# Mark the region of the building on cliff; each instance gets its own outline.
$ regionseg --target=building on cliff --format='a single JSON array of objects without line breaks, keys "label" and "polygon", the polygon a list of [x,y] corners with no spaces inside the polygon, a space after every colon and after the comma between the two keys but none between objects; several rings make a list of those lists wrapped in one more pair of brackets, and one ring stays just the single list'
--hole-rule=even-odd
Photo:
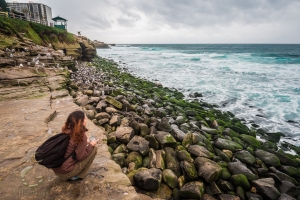
[{"label": "building on cliff", "polygon": [[67,30],[67,20],[59,16],[56,17],[51,19],[54,21],[54,27],[64,30]]},{"label": "building on cliff", "polygon": [[10,9],[10,10],[14,10],[20,13],[24,13],[26,17],[26,20],[31,21],[45,25],[49,26],[53,26],[52,17],[52,12],[51,7],[48,6],[40,3],[35,3],[31,1],[28,2],[30,3],[19,3],[16,1],[12,1],[12,3],[8,2],[7,3],[7,4]]}]

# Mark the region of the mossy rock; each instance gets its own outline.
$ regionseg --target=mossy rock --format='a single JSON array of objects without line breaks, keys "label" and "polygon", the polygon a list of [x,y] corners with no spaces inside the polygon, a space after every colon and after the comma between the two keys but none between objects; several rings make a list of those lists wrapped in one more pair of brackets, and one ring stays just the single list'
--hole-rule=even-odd
[{"label": "mossy rock", "polygon": [[178,187],[178,178],[175,173],[171,170],[170,169],[166,169],[164,170],[163,171],[163,175],[162,173],[163,180],[169,187],[173,189],[177,187]]},{"label": "mossy rock", "polygon": [[132,185],[135,185],[134,180],[134,178],[133,178],[136,173],[143,170],[147,170],[147,168],[139,168],[139,169],[131,171],[130,173],[126,174],[126,175],[129,179]]},{"label": "mossy rock", "polygon": [[185,150],[181,150],[177,151],[177,157],[179,161],[185,161],[192,162],[194,161],[191,156],[190,153]]},{"label": "mossy rock", "polygon": [[241,135],[240,136],[241,140],[242,140],[248,144],[254,147],[255,148],[260,148],[260,142],[255,138],[252,136],[243,134]]},{"label": "mossy rock", "polygon": [[239,159],[242,162],[248,165],[252,165],[254,164],[256,160],[254,156],[251,155],[251,153],[245,150],[240,150],[242,151],[238,151],[235,153],[235,157]]},{"label": "mossy rock", "polygon": [[218,138],[215,142],[214,145],[218,148],[222,150],[225,149],[229,150],[233,152],[234,152],[239,149],[243,149],[243,147],[239,144],[233,141],[232,141],[225,139]]},{"label": "mossy rock", "polygon": [[229,180],[231,177],[231,175],[227,168],[222,168],[222,172],[221,173],[220,178],[224,180]]},{"label": "mossy rock", "polygon": [[237,126],[230,126],[229,128],[241,134],[249,134],[249,131],[244,129]]},{"label": "mossy rock", "polygon": [[236,186],[240,186],[247,191],[251,189],[251,186],[246,176],[242,174],[235,174],[237,175],[232,175],[231,178],[231,182]]},{"label": "mossy rock", "polygon": [[133,152],[129,153],[126,159],[126,164],[128,167],[129,163],[134,162],[135,164],[135,169],[137,169],[141,167],[142,167],[143,163],[143,160],[141,155],[137,152]]},{"label": "mossy rock", "polygon": [[280,159],[279,161],[278,157],[273,154],[263,150],[262,150],[259,149],[254,152],[255,156],[262,160],[267,166],[272,167],[277,167],[281,166]]},{"label": "mossy rock", "polygon": [[126,149],[126,145],[124,144],[119,145],[114,151],[113,154],[124,153]]}]

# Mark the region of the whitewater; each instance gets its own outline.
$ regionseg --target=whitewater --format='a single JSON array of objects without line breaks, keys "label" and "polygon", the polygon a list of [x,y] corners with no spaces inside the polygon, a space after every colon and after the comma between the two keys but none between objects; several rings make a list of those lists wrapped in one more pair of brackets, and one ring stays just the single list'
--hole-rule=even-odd
[{"label": "whitewater", "polygon": [[239,118],[244,119],[250,129],[253,123],[270,132],[281,132],[288,136],[281,140],[300,146],[300,45],[262,44],[172,44],[165,45],[160,44],[142,44],[138,45],[120,45],[112,46],[111,49],[97,49],[98,56],[109,58],[129,69],[130,72],[138,77],[163,84],[163,86],[177,89],[183,93],[187,98],[196,91],[204,96],[198,99],[209,103],[217,105],[219,110],[232,112]]}]

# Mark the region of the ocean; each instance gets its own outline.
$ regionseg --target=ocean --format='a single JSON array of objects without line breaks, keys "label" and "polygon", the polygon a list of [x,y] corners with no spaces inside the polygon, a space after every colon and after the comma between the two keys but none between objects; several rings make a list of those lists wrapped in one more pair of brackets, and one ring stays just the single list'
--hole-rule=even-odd
[{"label": "ocean", "polygon": [[245,119],[249,128],[254,123],[265,129],[269,132],[281,132],[288,136],[281,140],[300,146],[300,45],[296,44],[177,44],[130,44],[112,46],[111,49],[98,49],[97,54],[102,57],[110,58],[121,65],[124,65],[134,75],[154,82],[158,82],[167,87],[175,88],[181,91],[188,99],[190,94],[197,92],[203,95],[200,99],[211,104],[216,104],[221,111],[229,111],[235,114],[236,117]]}]

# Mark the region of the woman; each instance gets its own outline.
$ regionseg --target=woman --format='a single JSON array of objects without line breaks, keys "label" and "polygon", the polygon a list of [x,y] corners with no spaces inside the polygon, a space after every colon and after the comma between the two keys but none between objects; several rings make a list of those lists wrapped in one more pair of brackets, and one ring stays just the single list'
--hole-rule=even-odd
[{"label": "woman", "polygon": [[[65,158],[69,157],[60,167],[56,168],[52,168],[56,175],[60,177],[63,180],[69,180],[67,179],[73,180],[82,179],[86,176],[91,165],[97,153],[97,149],[95,146],[99,140],[89,141],[85,132],[87,131],[86,126],[87,120],[85,114],[81,111],[73,111],[68,117],[65,124],[62,128],[62,132],[70,135],[70,140],[65,154]],[[75,152],[74,156],[70,156],[74,152]]]}]

